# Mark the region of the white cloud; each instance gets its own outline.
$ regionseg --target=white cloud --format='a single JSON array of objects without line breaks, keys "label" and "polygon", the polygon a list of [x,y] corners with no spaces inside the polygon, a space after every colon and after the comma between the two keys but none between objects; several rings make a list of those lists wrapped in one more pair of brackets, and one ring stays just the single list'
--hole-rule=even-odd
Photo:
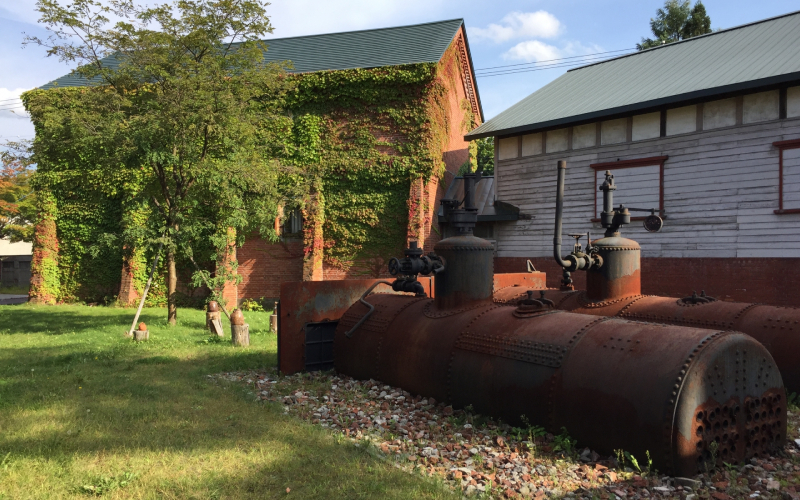
[{"label": "white cloud", "polygon": [[503,17],[500,24],[491,23],[485,28],[469,28],[470,36],[475,40],[487,39],[497,43],[523,38],[552,38],[561,33],[563,27],[560,21],[554,16],[546,11],[541,10],[534,12],[512,12]]},{"label": "white cloud", "polygon": [[585,59],[577,56],[583,56],[591,54],[595,54],[605,51],[602,47],[595,44],[588,46],[584,45],[579,42],[569,41],[559,47],[541,42],[537,40],[528,40],[530,41],[520,42],[501,55],[506,60],[523,61],[527,63],[550,61],[557,59],[568,58],[573,58],[563,63],[568,63],[573,62],[577,64],[584,63],[588,64],[605,57],[590,57]]},{"label": "white cloud", "polygon": [[5,140],[16,140],[22,138],[33,138],[33,127],[30,121],[29,115],[25,111],[19,98],[21,94],[30,89],[24,88],[11,89],[0,87],[0,147]]},{"label": "white cloud", "polygon": [[510,49],[501,56],[507,60],[518,60],[526,62],[536,62],[553,60],[562,57],[562,50],[552,45],[546,44],[537,40],[521,42]]}]

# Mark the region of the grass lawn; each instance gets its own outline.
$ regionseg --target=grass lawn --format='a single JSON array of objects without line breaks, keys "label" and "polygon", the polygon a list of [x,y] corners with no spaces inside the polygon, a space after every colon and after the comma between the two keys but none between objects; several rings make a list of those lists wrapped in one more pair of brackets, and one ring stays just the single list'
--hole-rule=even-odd
[{"label": "grass lawn", "polygon": [[251,348],[233,348],[228,341],[214,342],[204,330],[205,312],[181,308],[177,327],[166,326],[166,309],[146,309],[141,318],[149,325],[151,341],[139,344],[123,337],[135,310],[107,307],[0,305],[0,499],[85,497],[98,494],[113,498],[325,498],[455,498],[441,483],[400,471],[365,448],[342,440],[317,427],[284,415],[279,405],[264,405],[239,387],[212,383],[206,375],[218,372],[271,367],[276,364],[276,336],[268,331],[268,313],[245,313],[251,328]]}]

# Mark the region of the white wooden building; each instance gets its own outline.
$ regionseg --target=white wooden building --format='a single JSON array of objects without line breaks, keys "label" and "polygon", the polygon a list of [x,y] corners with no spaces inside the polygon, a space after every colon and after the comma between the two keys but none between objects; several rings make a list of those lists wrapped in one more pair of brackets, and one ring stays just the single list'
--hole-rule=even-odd
[{"label": "white wooden building", "polygon": [[[466,138],[495,137],[496,164],[495,177],[497,200],[514,205],[533,219],[498,223],[493,233],[497,242],[496,271],[522,271],[527,258],[548,272],[548,284],[556,286],[560,277],[559,268],[551,261],[557,160],[567,160],[564,232],[602,234],[598,221],[602,193],[597,190],[606,170],[611,170],[618,185],[614,200],[627,206],[664,209],[664,230],[650,234],[635,222],[623,234],[642,243],[644,293],[684,295],[701,288],[724,299],[800,305],[800,296],[793,291],[800,279],[800,11],[572,70],[470,133]],[[569,249],[573,240],[565,237],[564,245]]]}]

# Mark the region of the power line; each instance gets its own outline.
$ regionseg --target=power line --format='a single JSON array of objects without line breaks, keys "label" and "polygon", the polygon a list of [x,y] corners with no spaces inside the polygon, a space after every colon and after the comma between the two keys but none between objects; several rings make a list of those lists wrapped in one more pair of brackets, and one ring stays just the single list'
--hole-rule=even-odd
[{"label": "power line", "polygon": [[19,100],[21,101],[21,98],[17,97],[16,98],[6,99],[0,100],[0,102],[8,101]]},{"label": "power line", "polygon": [[503,70],[480,74],[476,74],[476,77],[482,77],[499,76],[511,74],[530,72],[562,68],[572,68],[603,61],[607,58],[597,58],[595,59],[558,63],[531,68],[522,68]]},{"label": "power line", "polygon": [[476,72],[483,71],[500,68],[505,68],[509,67],[533,65],[548,62],[562,61],[572,59],[581,58],[592,57],[604,54],[609,54],[614,53],[631,51],[636,48],[628,48],[626,49],[621,49],[610,51],[586,54],[585,55],[573,56],[548,60],[539,61],[528,63],[522,63],[507,65],[496,66],[492,67],[482,68],[475,69]]}]

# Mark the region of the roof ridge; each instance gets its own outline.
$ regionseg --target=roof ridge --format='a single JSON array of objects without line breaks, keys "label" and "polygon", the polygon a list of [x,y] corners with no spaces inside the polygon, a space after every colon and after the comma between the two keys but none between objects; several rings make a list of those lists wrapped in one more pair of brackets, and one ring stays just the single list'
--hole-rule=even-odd
[{"label": "roof ridge", "polygon": [[374,28],[358,30],[313,34],[309,35],[302,35],[286,37],[272,38],[266,38],[259,40],[265,42],[279,40],[283,40],[303,38],[309,38],[333,35],[360,33],[376,31],[384,31],[388,30],[413,27],[437,24],[441,24],[455,21],[459,21],[464,25],[464,18],[452,18],[452,19],[405,25],[392,26],[380,28]]},{"label": "roof ridge", "polygon": [[693,42],[700,39],[748,27],[759,24],[776,20],[782,18],[800,14],[800,10],[798,10],[768,18],[747,23],[701,35],[682,40],[676,41],[628,54],[618,56],[567,70],[567,72],[571,72],[629,57],[661,49],[665,49],[669,47],[673,47],[683,43]]}]

